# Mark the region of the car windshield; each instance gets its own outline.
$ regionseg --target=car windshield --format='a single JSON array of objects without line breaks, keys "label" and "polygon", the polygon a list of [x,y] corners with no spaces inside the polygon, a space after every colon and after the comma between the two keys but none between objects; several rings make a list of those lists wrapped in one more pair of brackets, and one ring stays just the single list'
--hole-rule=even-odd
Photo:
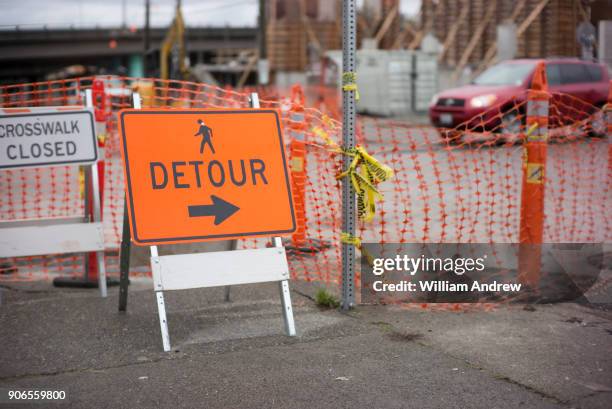
[{"label": "car windshield", "polygon": [[480,85],[521,85],[531,71],[532,72],[535,66],[535,62],[533,63],[521,63],[519,64],[515,63],[511,64],[509,63],[496,65],[488,69],[476,78],[473,82],[473,84]]}]

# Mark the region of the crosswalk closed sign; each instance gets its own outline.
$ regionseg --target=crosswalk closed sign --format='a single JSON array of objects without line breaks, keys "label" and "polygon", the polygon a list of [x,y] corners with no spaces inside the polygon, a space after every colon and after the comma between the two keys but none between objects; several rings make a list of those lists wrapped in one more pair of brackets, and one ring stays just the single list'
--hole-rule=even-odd
[{"label": "crosswalk closed sign", "polygon": [[270,109],[240,109],[224,110],[204,109],[176,110],[146,109],[128,109],[120,112],[119,117],[131,233],[135,244],[150,245],[225,239],[253,236],[267,236],[288,234],[294,231],[296,226],[285,153],[278,112]]},{"label": "crosswalk closed sign", "polygon": [[12,168],[91,164],[98,160],[97,144],[93,113],[90,109],[76,108],[46,107],[33,107],[14,109],[0,109],[0,169],[12,169]]}]

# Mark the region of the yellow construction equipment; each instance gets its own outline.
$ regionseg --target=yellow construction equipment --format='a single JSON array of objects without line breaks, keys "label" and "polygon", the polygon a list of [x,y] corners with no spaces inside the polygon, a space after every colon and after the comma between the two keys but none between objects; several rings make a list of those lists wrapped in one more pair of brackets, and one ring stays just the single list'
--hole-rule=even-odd
[{"label": "yellow construction equipment", "polygon": [[[177,67],[181,78],[173,78],[176,79],[186,79],[188,75],[188,70],[185,59],[185,43],[184,39],[185,29],[184,21],[182,16],[180,0],[178,1],[174,18],[163,41],[160,51],[160,79],[170,79],[171,74],[174,74]],[[169,59],[171,60],[169,65]]]}]

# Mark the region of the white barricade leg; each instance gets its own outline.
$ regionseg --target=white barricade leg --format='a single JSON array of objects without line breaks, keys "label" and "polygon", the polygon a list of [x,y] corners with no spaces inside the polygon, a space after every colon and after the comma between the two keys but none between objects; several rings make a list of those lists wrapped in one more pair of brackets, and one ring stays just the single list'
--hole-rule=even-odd
[{"label": "white barricade leg", "polygon": [[[92,181],[91,179],[93,194],[93,212],[94,222],[102,222],[101,214],[102,214],[100,199],[101,192],[99,192],[99,177],[97,163],[94,163],[91,168]],[[98,277],[100,293],[102,297],[107,297],[107,283],[105,267],[105,250],[97,251],[97,257]]]},{"label": "white barricade leg", "polygon": [[[163,346],[164,352],[169,352],[171,348],[167,319],[163,291],[156,285],[154,289],[155,291],[158,309]],[[157,246],[150,246],[151,258],[151,265],[154,278],[154,282],[159,282],[159,277],[161,274],[159,268],[159,256]]]},{"label": "white barricade leg", "polygon": [[104,258],[105,256],[105,251],[98,251],[97,254],[98,278],[99,285],[101,297],[107,297],[107,283]]},{"label": "white barricade leg", "polygon": [[162,336],[163,348],[165,352],[170,352],[171,348],[169,333],[166,315],[165,304],[163,295],[163,291],[157,291],[156,294],[160,323],[161,332]]},{"label": "white barricade leg", "polygon": [[283,312],[283,316],[285,325],[285,330],[288,336],[295,336],[296,334],[295,324],[294,320],[291,300],[288,280],[284,280],[279,282],[279,287],[280,293]]},{"label": "white barricade leg", "polygon": [[[295,324],[290,294],[289,284],[289,280],[283,280],[279,282],[279,286],[281,302],[283,313],[283,317],[285,326],[285,330],[288,336],[296,336]],[[281,237],[274,237],[272,240],[274,247],[283,247]]]}]

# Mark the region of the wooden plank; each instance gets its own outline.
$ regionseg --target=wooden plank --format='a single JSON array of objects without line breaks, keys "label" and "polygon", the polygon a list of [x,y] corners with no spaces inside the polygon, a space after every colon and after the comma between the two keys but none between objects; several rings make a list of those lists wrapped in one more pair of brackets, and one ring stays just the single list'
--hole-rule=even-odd
[{"label": "wooden plank", "polygon": [[529,27],[533,21],[537,18],[544,8],[548,4],[549,0],[542,0],[531,12],[527,17],[517,28],[517,37],[521,37]]},{"label": "wooden plank", "polygon": [[289,272],[285,249],[281,247],[240,250],[228,252],[215,252],[186,254],[151,257],[154,285],[155,291],[210,287],[289,280]]},{"label": "wooden plank", "polygon": [[412,35],[413,37],[417,34],[416,33],[415,29],[413,27],[411,22],[406,22],[403,26],[403,28],[395,40],[391,48],[393,49],[397,49],[401,48],[405,41],[408,35]]},{"label": "wooden plank", "polygon": [[[475,71],[474,77],[483,71],[487,67],[495,62],[495,55],[497,51],[497,42],[493,40],[493,43],[489,46],[481,63]],[[514,23],[522,11],[526,4],[528,0],[519,0],[510,17],[507,21]]]},{"label": "wooden plank", "polygon": [[461,0],[462,8],[459,17],[455,21],[450,29],[447,34],[442,47],[442,50],[438,58],[438,62],[442,62],[450,46],[453,42],[460,27],[464,24],[467,19],[469,8],[466,0]]},{"label": "wooden plank", "polygon": [[460,75],[474,49],[478,43],[486,28],[489,23],[494,15],[495,7],[491,6],[487,10],[486,14],[481,22],[478,26],[469,42],[460,59],[456,69],[453,75],[453,81],[456,81]]},{"label": "wooden plank", "polygon": [[309,40],[311,44],[313,44],[318,51],[321,52],[322,48],[320,43],[317,37],[314,33],[310,24],[310,20],[306,14],[305,10],[306,8],[304,0],[299,0],[300,17],[303,24],[302,26],[305,30]]},{"label": "wooden plank", "polygon": [[516,20],[519,16],[525,6],[527,2],[527,0],[519,0],[510,17],[510,22],[515,22]]},{"label": "wooden plank", "polygon": [[[420,44],[425,34],[430,31],[433,25],[435,19],[441,14],[444,9],[442,2],[438,2],[440,3],[435,3],[435,6],[432,16],[425,16],[426,20],[422,27],[416,34],[413,39],[408,46],[408,49],[413,50],[417,48]],[[431,0],[423,0],[422,7],[427,7],[425,3],[430,3],[434,4]]]},{"label": "wooden plank", "polygon": [[397,5],[392,8],[391,12],[387,15],[383,23],[378,31],[375,36],[376,43],[379,44],[385,35],[388,31],[397,15],[399,7],[399,5]]},{"label": "wooden plank", "polygon": [[250,59],[243,72],[236,86],[237,90],[243,87],[247,80],[249,75],[252,71],[256,64],[259,58],[259,52],[257,51]]},{"label": "wooden plank", "polygon": [[368,20],[361,14],[360,13],[357,17],[358,31],[365,37],[370,37],[371,35],[372,30],[370,27]]},{"label": "wooden plank", "polygon": [[42,226],[64,224],[68,224],[83,223],[88,221],[89,217],[80,216],[82,217],[57,217],[41,219],[19,219],[4,221],[0,221],[0,231],[5,228],[13,227]]},{"label": "wooden plank", "polygon": [[104,237],[103,228],[100,222],[93,223],[80,223],[37,226],[9,227],[0,229],[0,257],[12,257],[33,256],[49,254],[58,254],[88,252],[104,250]]}]

